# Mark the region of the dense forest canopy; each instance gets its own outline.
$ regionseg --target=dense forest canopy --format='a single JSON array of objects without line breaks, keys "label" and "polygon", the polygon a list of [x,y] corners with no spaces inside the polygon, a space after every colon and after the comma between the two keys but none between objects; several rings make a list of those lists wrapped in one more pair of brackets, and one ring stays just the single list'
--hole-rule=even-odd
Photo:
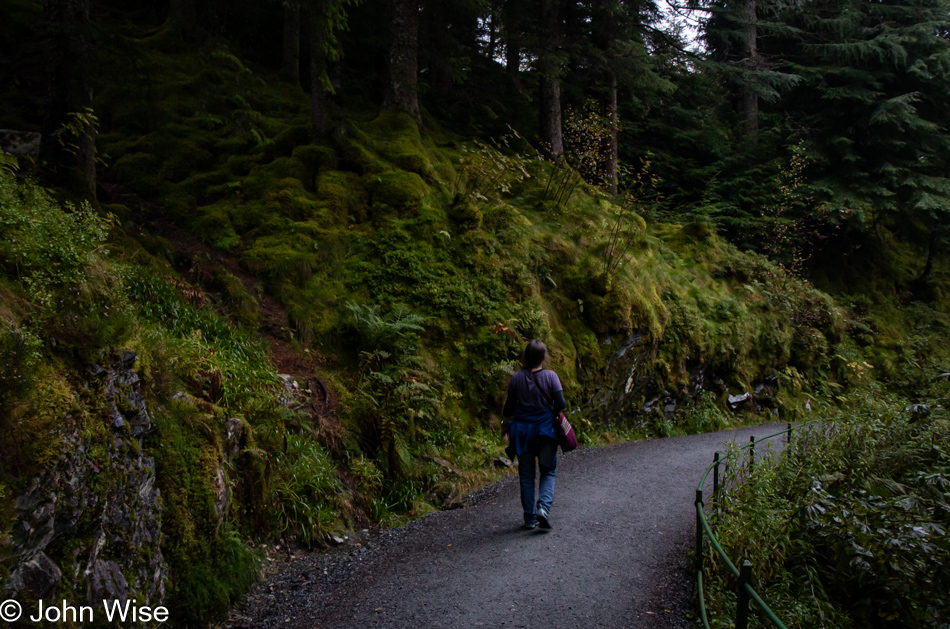
[{"label": "dense forest canopy", "polygon": [[[950,0],[141,0],[4,0],[0,8],[0,335],[0,430],[11,436],[0,444],[0,581],[11,591],[38,598],[51,592],[93,598],[116,592],[173,606],[176,626],[196,626],[223,615],[257,575],[261,540],[316,548],[333,532],[373,524],[387,526],[461,503],[467,492],[506,473],[498,438],[505,385],[528,338],[546,341],[583,444],[713,430],[744,422],[803,419],[820,410],[843,424],[817,459],[802,452],[770,478],[803,501],[815,500],[812,481],[824,483],[820,500],[852,510],[862,490],[884,496],[865,509],[887,523],[899,507],[931,528],[886,540],[829,518],[800,515],[789,497],[752,504],[780,537],[799,536],[786,570],[762,576],[794,627],[832,618],[836,626],[901,626],[901,609],[913,607],[914,627],[947,618],[947,557],[946,412],[950,366],[947,244],[950,234]],[[901,547],[888,571],[854,560],[856,539],[875,549]],[[737,523],[730,543],[771,558],[787,556]],[[918,577],[933,585],[922,600],[905,588]],[[936,559],[918,571],[915,554],[926,545]],[[841,443],[861,442],[861,457],[849,457]],[[864,421],[882,436],[879,453]]]},{"label": "dense forest canopy", "polygon": [[[222,44],[310,92],[313,129],[320,135],[332,134],[334,113],[383,105],[420,117],[420,108],[461,132],[498,138],[510,124],[545,152],[581,162],[594,150],[596,177],[612,194],[625,187],[618,163],[630,169],[648,157],[660,176],[664,210],[676,215],[706,215],[739,241],[759,224],[758,209],[781,196],[781,173],[795,172],[794,205],[782,217],[812,226],[822,242],[859,237],[883,221],[937,253],[943,245],[947,208],[947,5],[942,2],[692,2],[665,7],[655,2],[541,0],[413,2],[405,1],[225,2],[178,0],[144,3],[128,16],[139,30],[174,24],[183,43]],[[95,93],[131,79],[132,66],[106,77],[104,67],[123,55],[122,46],[103,22],[128,9],[107,2],[64,2],[34,3],[23,29],[48,41],[42,52],[19,45],[15,19],[8,30],[6,76],[22,103],[24,90],[43,106],[29,109],[21,125],[47,131],[42,158],[50,171],[71,161],[78,177],[95,178],[93,149]],[[703,45],[696,51],[666,16],[684,15],[696,23]],[[65,155],[54,133],[68,124],[77,137],[75,150]],[[568,112],[587,121],[603,117],[596,129],[563,125]],[[98,132],[109,132],[112,120],[102,119]],[[604,146],[585,146],[595,132]]]}]

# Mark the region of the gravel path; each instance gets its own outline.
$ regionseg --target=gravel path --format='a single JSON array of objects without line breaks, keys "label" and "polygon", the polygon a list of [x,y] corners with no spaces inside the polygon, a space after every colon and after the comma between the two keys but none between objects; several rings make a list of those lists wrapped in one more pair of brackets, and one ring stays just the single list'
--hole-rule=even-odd
[{"label": "gravel path", "polygon": [[[263,583],[229,619],[228,627],[275,627],[321,629],[374,627],[420,629],[479,627],[610,628],[688,627],[691,589],[687,558],[694,534],[695,518],[692,504],[697,483],[714,450],[723,450],[728,440],[743,443],[781,430],[783,425],[771,424],[758,427],[584,449],[559,458],[551,532],[519,530],[522,520],[517,477],[510,477],[473,495],[471,507],[436,513],[405,526],[350,541],[352,546],[295,560]],[[772,438],[772,449],[784,445],[784,438]]]}]

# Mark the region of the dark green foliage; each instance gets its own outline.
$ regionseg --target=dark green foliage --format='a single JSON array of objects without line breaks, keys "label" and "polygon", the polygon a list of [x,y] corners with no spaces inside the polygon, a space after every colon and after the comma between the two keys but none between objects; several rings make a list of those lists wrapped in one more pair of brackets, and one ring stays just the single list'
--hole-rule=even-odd
[{"label": "dark green foliage", "polygon": [[[0,349],[7,366],[0,390],[3,429],[9,434],[0,451],[0,488],[21,490],[25,480],[55,464],[63,449],[62,429],[67,425],[88,440],[91,460],[105,470],[109,462],[97,459],[108,437],[102,417],[102,398],[88,387],[88,365],[121,348],[138,352],[137,369],[155,430],[144,437],[144,453],[156,459],[156,483],[162,495],[163,554],[169,566],[168,605],[175,607],[180,626],[189,626],[223,614],[258,575],[258,558],[247,545],[249,535],[288,536],[308,545],[319,543],[328,529],[340,526],[348,504],[332,462],[298,415],[281,406],[277,379],[264,343],[211,310],[209,295],[174,276],[168,264],[143,252],[127,234],[112,238],[131,262],[119,263],[105,256],[101,220],[90,210],[63,209],[33,184],[1,180],[0,195],[8,219],[12,276],[3,279],[0,309],[3,319]],[[224,310],[253,330],[261,322],[258,306],[239,279],[221,267],[214,268],[210,281],[223,295]],[[63,544],[85,543],[90,532],[80,526]],[[10,521],[3,501],[0,529],[5,535]],[[57,544],[48,551],[58,561],[65,548]],[[43,262],[55,255],[56,265]],[[71,239],[61,232],[72,228]],[[19,265],[23,278],[14,276]]]},{"label": "dark green foliage", "polygon": [[28,332],[8,321],[4,321],[0,330],[0,360],[4,366],[0,379],[0,419],[6,429],[10,428],[7,421],[11,408],[21,401],[34,386],[36,365],[38,340]]},{"label": "dark green foliage", "polygon": [[[950,581],[950,549],[945,532],[950,525],[946,476],[950,471],[945,411],[922,417],[900,410],[905,402],[894,397],[875,402],[871,389],[832,423],[797,429],[788,453],[778,465],[758,462],[753,474],[740,465],[730,465],[733,480],[744,479],[716,512],[715,529],[729,556],[752,560],[756,570],[756,588],[788,627],[930,627],[946,622],[950,609],[946,595]],[[732,585],[717,561],[709,556],[706,565],[716,566],[707,582],[707,604],[712,601],[714,617],[727,618],[734,603],[724,589]]]},{"label": "dark green foliage", "polygon": [[69,205],[64,210],[50,200],[44,191],[33,184],[16,185],[11,174],[0,169],[0,238],[4,242],[0,249],[0,262],[7,273],[22,280],[41,302],[50,304],[56,291],[78,284],[83,280],[97,250],[103,247],[110,221],[100,216],[87,204],[76,207]]},{"label": "dark green foliage", "polygon": [[950,138],[947,134],[944,103],[947,95],[946,65],[942,60],[950,51],[950,42],[939,34],[946,29],[946,4],[937,1],[917,6],[897,1],[878,5],[845,2],[801,13],[791,24],[802,29],[800,42],[784,42],[791,65],[805,80],[789,97],[794,100],[799,124],[812,130],[803,135],[817,170],[824,171],[816,180],[813,191],[820,201],[858,215],[858,220],[874,221],[879,213],[904,215],[914,220],[939,220],[947,212],[949,190],[943,165],[950,149]]},{"label": "dark green foliage", "polygon": [[[389,479],[406,479],[413,464],[410,446],[417,437],[417,427],[422,430],[432,427],[442,403],[437,393],[438,385],[423,370],[417,353],[423,317],[409,313],[404,305],[398,305],[381,317],[379,307],[348,304],[360,351],[360,381],[356,391],[357,397],[354,413],[363,449],[376,458]],[[393,506],[405,508],[409,506],[405,499]]]}]

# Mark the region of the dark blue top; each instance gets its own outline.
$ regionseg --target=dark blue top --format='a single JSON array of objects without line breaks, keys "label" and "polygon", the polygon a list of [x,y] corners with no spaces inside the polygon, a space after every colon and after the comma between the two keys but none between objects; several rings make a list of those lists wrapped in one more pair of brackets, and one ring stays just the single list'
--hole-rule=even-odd
[{"label": "dark blue top", "polygon": [[508,385],[509,400],[515,400],[517,404],[508,426],[510,444],[506,451],[513,458],[529,451],[537,451],[539,437],[557,439],[554,429],[554,401],[562,390],[562,386],[555,372],[548,370],[533,372],[522,370],[512,376]]}]

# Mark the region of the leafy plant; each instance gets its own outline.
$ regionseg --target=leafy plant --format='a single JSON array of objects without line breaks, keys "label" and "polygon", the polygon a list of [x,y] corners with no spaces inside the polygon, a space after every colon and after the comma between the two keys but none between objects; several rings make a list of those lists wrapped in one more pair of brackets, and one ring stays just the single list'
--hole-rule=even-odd
[{"label": "leafy plant", "polygon": [[4,170],[10,173],[16,172],[18,169],[18,162],[15,156],[5,153],[7,152],[0,151],[0,170]]},{"label": "leafy plant", "polygon": [[581,110],[573,106],[565,109],[563,123],[563,134],[566,160],[586,182],[592,185],[603,185],[607,183],[608,146],[611,133],[611,123],[608,117],[600,111],[600,104],[594,99],[588,99]]},{"label": "leafy plant", "polygon": [[299,542],[307,546],[317,543],[331,528],[340,510],[340,497],[344,489],[337,476],[336,469],[326,452],[310,436],[305,433],[288,435],[285,449],[275,453],[272,460],[275,472],[270,491],[271,517],[275,519],[273,530],[285,537],[293,536]]},{"label": "leafy plant", "polygon": [[362,403],[357,411],[362,421],[361,429],[367,450],[374,453],[384,466],[389,478],[400,477],[411,462],[409,443],[416,435],[417,423],[432,422],[437,416],[442,402],[437,390],[438,384],[430,380],[421,368],[421,362],[416,352],[419,340],[417,332],[422,330],[422,318],[409,312],[405,306],[396,306],[391,312],[381,316],[379,307],[348,304],[361,344],[357,393]]},{"label": "leafy plant", "polygon": [[[85,140],[95,139],[99,125],[99,120],[91,108],[85,108],[81,111],[69,112],[66,116],[66,120],[59,129],[55,130],[52,134],[61,149],[71,155],[76,156],[82,150],[80,146]],[[95,159],[97,164],[105,165],[105,160],[99,156],[98,150],[94,145]]]},{"label": "leafy plant", "polygon": [[27,330],[8,322],[0,321],[0,364],[4,365],[0,377],[0,419],[4,416],[11,404],[25,395],[32,386],[35,375],[36,364],[40,356],[41,341]]},{"label": "leafy plant", "polygon": [[[950,545],[946,533],[950,524],[950,444],[946,411],[922,417],[901,411],[901,400],[865,395],[853,407],[835,417],[833,422],[795,430],[793,440],[783,457],[759,457],[753,471],[733,454],[725,482],[732,489],[724,494],[714,510],[718,539],[731,557],[753,561],[756,588],[788,627],[828,626],[933,627],[950,620]],[[733,581],[709,550],[708,601],[720,618],[728,618]]]},{"label": "leafy plant", "polygon": [[461,205],[467,202],[474,202],[476,207],[500,203],[505,196],[511,193],[513,186],[521,183],[530,177],[529,170],[530,158],[512,151],[512,145],[521,141],[521,136],[509,125],[509,132],[496,141],[487,144],[475,138],[470,146],[466,145],[461,148],[463,155],[460,159],[454,186],[456,204]]},{"label": "leafy plant", "polygon": [[16,183],[10,173],[0,170],[0,244],[0,265],[4,266],[8,274],[24,282],[36,301],[46,306],[52,305],[54,291],[83,282],[88,268],[93,265],[97,256],[107,253],[105,244],[112,221],[111,216],[100,216],[87,202],[76,206],[68,203],[61,207],[42,188],[31,182]]}]

